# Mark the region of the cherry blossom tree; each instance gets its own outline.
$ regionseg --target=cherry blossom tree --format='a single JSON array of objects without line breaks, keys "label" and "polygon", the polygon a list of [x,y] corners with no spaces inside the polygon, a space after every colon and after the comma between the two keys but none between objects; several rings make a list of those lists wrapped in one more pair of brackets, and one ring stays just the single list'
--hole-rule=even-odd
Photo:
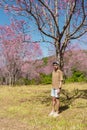
[{"label": "cherry blossom tree", "polygon": [[87,1],[85,0],[46,0],[7,0],[1,0],[0,4],[5,10],[14,13],[12,14],[16,13],[19,15],[24,16],[28,18],[31,23],[31,19],[33,23],[35,22],[41,34],[43,42],[45,42],[47,43],[46,39],[48,39],[45,37],[48,37],[49,42],[53,44],[55,46],[56,58],[59,62],[60,64],[60,68],[63,69],[64,63],[64,55],[65,51],[69,44],[71,44],[71,40],[77,39],[84,35],[87,31]]},{"label": "cherry blossom tree", "polygon": [[65,56],[64,54],[65,60],[64,71],[66,76],[68,77],[73,75],[72,74],[74,70],[77,71],[83,72],[86,76],[87,74],[87,52],[86,51],[81,49],[79,46],[77,49],[75,45],[71,47],[71,50],[66,51]]},{"label": "cherry blossom tree", "polygon": [[22,75],[25,79],[26,78],[30,80],[35,79],[36,80],[37,79],[38,80],[40,76],[40,74],[42,71],[41,67],[43,66],[43,61],[41,59],[37,60],[37,59],[31,62],[28,61],[23,63],[21,70],[22,70]]},{"label": "cherry blossom tree", "polygon": [[[31,62],[42,55],[42,52],[38,43],[33,43],[30,36],[27,34],[23,33],[24,29],[25,23],[24,21],[13,21],[12,20],[11,25],[7,26],[0,26],[0,37],[1,41],[0,39],[1,49],[2,53],[0,53],[0,58],[1,56],[2,58],[3,56],[1,64],[2,62],[1,68],[3,69],[4,67],[4,72],[6,80],[7,82],[8,80],[8,84],[13,84],[11,85],[15,84],[16,80],[20,77],[21,73],[21,69],[24,63],[24,62],[29,61],[27,62],[33,63]],[[30,71],[32,71],[31,69]]]}]

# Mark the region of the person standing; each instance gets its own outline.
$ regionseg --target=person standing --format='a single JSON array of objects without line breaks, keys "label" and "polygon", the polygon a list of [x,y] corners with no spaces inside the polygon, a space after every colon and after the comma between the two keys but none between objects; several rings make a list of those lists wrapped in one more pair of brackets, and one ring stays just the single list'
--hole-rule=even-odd
[{"label": "person standing", "polygon": [[59,114],[60,100],[59,102],[60,93],[62,86],[63,77],[63,73],[60,69],[59,67],[59,63],[56,61],[57,62],[53,62],[53,66],[52,79],[52,87],[51,91],[52,101],[52,110],[50,114],[48,115],[51,116],[55,117],[59,116]]}]

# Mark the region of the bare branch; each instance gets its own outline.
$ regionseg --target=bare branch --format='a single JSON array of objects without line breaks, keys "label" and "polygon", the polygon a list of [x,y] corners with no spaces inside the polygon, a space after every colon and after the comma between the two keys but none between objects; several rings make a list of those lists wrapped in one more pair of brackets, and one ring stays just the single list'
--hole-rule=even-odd
[{"label": "bare branch", "polygon": [[66,23],[66,25],[64,25],[63,30],[61,33],[61,38],[69,25],[71,21],[71,19],[73,15],[76,5],[76,0],[75,0],[75,4],[74,2],[72,8],[71,6],[71,11]]},{"label": "bare branch", "polygon": [[[83,25],[85,21],[86,16],[85,11],[84,7],[85,9],[84,4],[84,0],[82,0],[82,6],[83,14],[83,18],[81,23],[76,29],[70,36],[72,39],[72,35],[73,37],[80,29]],[[81,35],[77,36],[77,38],[82,36],[82,34],[84,34],[83,32]]]},{"label": "bare branch", "polygon": [[57,29],[58,34],[60,35],[59,28],[55,17],[50,8],[43,2],[41,1],[43,0],[38,0],[45,8],[46,6],[46,8],[50,13],[53,18],[55,24]]},{"label": "bare branch", "polygon": [[41,28],[37,17],[33,14],[31,10],[30,11],[26,10],[35,20],[37,24],[39,30],[45,35],[55,40],[59,40],[57,38],[49,34],[47,33],[49,32],[45,32],[42,28],[42,26]]},{"label": "bare branch", "polygon": [[77,36],[74,36],[69,39],[77,39],[84,35],[87,31],[86,29],[85,31]]}]

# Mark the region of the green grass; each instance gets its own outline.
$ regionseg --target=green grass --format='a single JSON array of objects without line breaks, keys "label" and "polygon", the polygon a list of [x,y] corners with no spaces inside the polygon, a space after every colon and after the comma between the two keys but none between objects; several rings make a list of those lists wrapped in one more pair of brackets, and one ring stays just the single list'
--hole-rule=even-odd
[{"label": "green grass", "polygon": [[56,118],[50,117],[47,115],[50,113],[51,109],[51,98],[50,93],[51,85],[39,85],[23,86],[19,87],[19,86],[14,87],[0,86],[0,130],[87,130],[87,84],[81,83],[75,83],[71,84],[65,84],[63,85],[63,89],[60,96],[60,100],[61,104],[60,109],[61,112],[59,117]]}]

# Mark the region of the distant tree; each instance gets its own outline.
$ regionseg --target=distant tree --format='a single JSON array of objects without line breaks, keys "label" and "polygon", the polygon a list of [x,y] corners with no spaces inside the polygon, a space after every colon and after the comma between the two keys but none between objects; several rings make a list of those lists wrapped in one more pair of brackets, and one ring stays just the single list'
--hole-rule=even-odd
[{"label": "distant tree", "polygon": [[1,0],[1,2],[0,4],[2,8],[3,6],[5,10],[10,11],[13,13],[15,12],[19,15],[24,16],[28,18],[30,22],[35,22],[38,28],[41,33],[44,42],[45,41],[47,44],[46,39],[48,38],[44,39],[44,36],[50,38],[50,42],[55,46],[56,58],[59,62],[60,64],[60,68],[63,69],[64,63],[64,54],[66,49],[71,42],[71,40],[77,39],[84,35],[87,31],[87,0],[13,0]]},{"label": "distant tree", "polygon": [[41,59],[37,60],[37,59],[33,61],[28,61],[23,63],[21,70],[22,72],[22,76],[25,78],[30,79],[28,80],[37,79],[38,81],[41,71],[42,73],[42,69],[41,69],[43,65],[43,61]]},{"label": "distant tree", "polygon": [[81,50],[80,48],[76,48],[76,46],[74,46],[70,48],[72,49],[67,51],[66,50],[65,56],[64,54],[65,60],[64,71],[66,76],[68,77],[72,76],[73,71],[79,71],[84,73],[86,77],[87,75],[87,54],[85,50]]},{"label": "distant tree", "polygon": [[[28,35],[24,33],[23,32],[24,27],[25,23],[24,21],[12,21],[11,25],[7,26],[0,26],[0,41],[2,54],[1,52],[0,57],[3,57],[2,62],[1,69],[3,69],[4,76],[7,83],[7,84],[11,84],[11,85],[15,84],[16,80],[21,76],[21,71],[22,73],[21,69],[24,63],[25,62],[27,61],[33,63],[31,62],[42,55],[42,52],[38,43],[33,43],[31,39],[31,36]],[[33,71],[30,69],[30,70],[28,69],[29,71]],[[26,39],[26,43],[25,41]]]}]

